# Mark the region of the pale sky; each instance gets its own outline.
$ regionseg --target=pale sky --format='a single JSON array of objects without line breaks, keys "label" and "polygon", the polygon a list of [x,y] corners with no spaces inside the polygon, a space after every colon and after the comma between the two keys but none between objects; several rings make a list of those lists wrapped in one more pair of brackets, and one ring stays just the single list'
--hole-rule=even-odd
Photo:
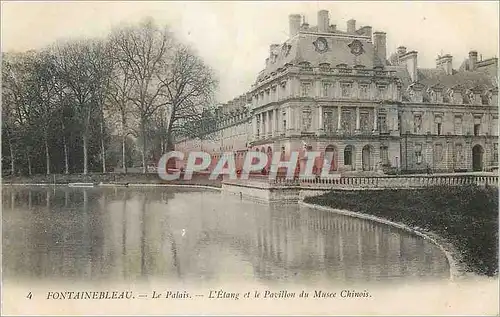
[{"label": "pale sky", "polygon": [[41,48],[61,38],[80,36],[105,36],[113,26],[122,22],[138,21],[147,16],[152,16],[159,24],[167,23],[178,36],[191,44],[219,76],[220,84],[218,95],[221,102],[227,101],[249,90],[258,73],[263,67],[269,52],[269,44],[282,42],[288,38],[288,15],[294,13],[305,15],[309,25],[316,25],[317,11],[323,9],[330,10],[330,24],[336,24],[338,29],[345,30],[347,20],[355,18],[357,28],[370,24],[374,30],[387,32],[387,47],[388,55],[401,45],[418,52],[419,67],[435,67],[435,58],[440,53],[453,55],[453,65],[457,69],[470,50],[476,50],[484,59],[498,55],[499,9],[497,1],[485,2],[317,2],[248,2],[166,2],[158,1],[114,2],[100,1],[91,2],[77,1],[42,2],[2,1],[2,51],[19,51]]}]

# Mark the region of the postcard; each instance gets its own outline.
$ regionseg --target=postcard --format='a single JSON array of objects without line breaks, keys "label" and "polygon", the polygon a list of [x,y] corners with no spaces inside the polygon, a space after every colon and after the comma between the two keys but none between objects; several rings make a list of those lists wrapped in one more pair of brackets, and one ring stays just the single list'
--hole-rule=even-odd
[{"label": "postcard", "polygon": [[2,1],[2,209],[2,315],[401,315],[474,315],[495,316],[499,315],[498,254],[498,88],[499,6],[497,2],[321,1],[285,2],[63,1]]}]

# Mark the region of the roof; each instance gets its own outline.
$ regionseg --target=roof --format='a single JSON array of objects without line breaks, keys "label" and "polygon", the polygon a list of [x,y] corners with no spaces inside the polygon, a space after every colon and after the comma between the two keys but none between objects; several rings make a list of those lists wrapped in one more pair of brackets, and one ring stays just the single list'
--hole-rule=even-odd
[{"label": "roof", "polygon": [[[347,35],[343,32],[338,32],[330,34],[302,32],[280,45],[275,46],[274,55],[269,58],[266,67],[259,75],[259,79],[277,70],[287,64],[298,64],[302,62],[308,62],[313,67],[318,66],[322,63],[328,63],[333,67],[342,64],[347,64],[349,68],[358,65],[362,65],[368,68],[373,68],[374,60],[373,62],[374,52],[373,45],[370,37],[355,35]],[[317,51],[314,42],[319,38],[325,39],[328,47],[327,51],[323,52]],[[362,46],[361,54],[357,56],[352,53],[352,46],[348,46],[358,39]]]}]

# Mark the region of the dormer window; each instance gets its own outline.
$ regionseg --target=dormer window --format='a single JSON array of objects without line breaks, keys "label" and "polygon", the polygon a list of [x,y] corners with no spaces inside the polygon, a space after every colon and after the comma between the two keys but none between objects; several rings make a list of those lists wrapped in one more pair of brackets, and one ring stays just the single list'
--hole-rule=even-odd
[{"label": "dormer window", "polygon": [[468,90],[466,93],[467,103],[469,104],[473,104],[474,99],[474,95],[472,91]]},{"label": "dormer window", "polygon": [[492,102],[492,93],[488,91],[488,92],[484,93],[486,94],[481,95],[481,104],[484,105],[490,105]]},{"label": "dormer window", "polygon": [[290,52],[291,48],[291,46],[292,45],[284,43],[286,44],[283,44],[282,48],[282,52],[284,56],[288,56]]},{"label": "dormer window", "polygon": [[319,63],[320,70],[323,71],[329,71],[330,69],[330,64],[328,63],[321,63],[320,65]]},{"label": "dormer window", "polygon": [[309,62],[303,61],[305,62],[301,62],[300,61],[299,66],[302,70],[312,70],[311,66]]}]

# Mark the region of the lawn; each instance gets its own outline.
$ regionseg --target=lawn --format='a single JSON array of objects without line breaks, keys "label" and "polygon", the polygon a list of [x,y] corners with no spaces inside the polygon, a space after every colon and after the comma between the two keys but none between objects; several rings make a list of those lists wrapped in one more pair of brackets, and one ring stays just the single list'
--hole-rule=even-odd
[{"label": "lawn", "polygon": [[437,186],[421,189],[400,189],[353,191],[332,191],[320,196],[306,198],[304,202],[340,209],[348,210],[376,216],[413,227],[419,227],[437,234],[451,243],[460,254],[459,258],[468,270],[481,275],[493,276],[498,275],[498,187],[481,187],[474,185],[468,185],[459,187]]}]

